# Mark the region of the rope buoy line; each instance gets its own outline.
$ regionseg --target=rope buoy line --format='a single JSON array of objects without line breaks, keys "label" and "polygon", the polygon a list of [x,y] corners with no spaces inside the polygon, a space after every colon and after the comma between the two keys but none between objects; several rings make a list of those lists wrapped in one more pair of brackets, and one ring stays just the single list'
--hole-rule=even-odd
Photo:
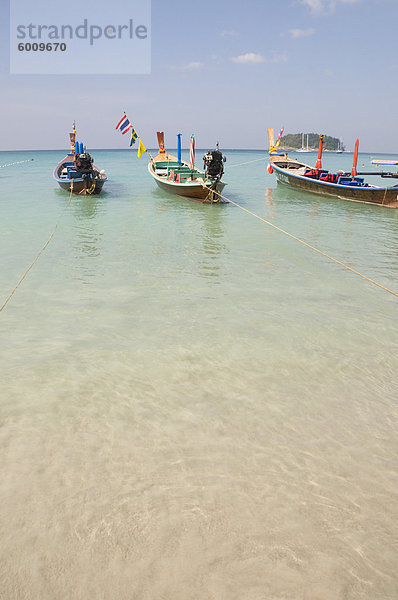
[{"label": "rope buoy line", "polygon": [[23,164],[21,163],[29,162],[34,159],[26,159],[28,160],[19,161],[3,165],[0,165],[0,168],[3,168],[11,166],[18,164]]},{"label": "rope buoy line", "polygon": [[[324,252],[318,249],[310,244],[277,226],[237,203],[217,192],[216,192],[218,196],[229,202],[273,228],[302,244],[348,270],[396,297],[398,297],[398,293],[395,292],[364,275],[358,271],[350,267],[341,261],[332,257]],[[210,190],[210,188],[203,184],[204,187]]]},{"label": "rope buoy line", "polygon": [[4,309],[28,273],[30,271],[52,239],[63,216],[66,210],[70,205],[73,192],[73,181],[72,179],[70,193],[68,201],[57,222],[51,234],[32,262],[23,274],[0,308],[0,312]]}]

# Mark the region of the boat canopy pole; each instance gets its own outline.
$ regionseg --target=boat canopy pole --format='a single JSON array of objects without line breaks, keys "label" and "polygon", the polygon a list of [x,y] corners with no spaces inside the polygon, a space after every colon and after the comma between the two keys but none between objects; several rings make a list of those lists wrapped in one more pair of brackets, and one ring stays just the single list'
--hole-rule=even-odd
[{"label": "boat canopy pole", "polygon": [[181,140],[182,134],[180,133],[178,134],[177,135],[177,158],[179,163],[181,163]]},{"label": "boat canopy pole", "polygon": [[318,169],[322,169],[322,162],[321,162],[323,147],[324,141],[324,137],[323,133],[320,137],[318,153],[318,157],[315,168],[316,167]]},{"label": "boat canopy pole", "polygon": [[195,141],[194,134],[191,135],[190,144],[190,169],[193,170],[194,170],[195,155]]},{"label": "boat canopy pole", "polygon": [[353,166],[351,172],[351,176],[355,177],[357,174],[357,170],[356,170],[358,158],[359,143],[359,139],[357,138],[356,140],[354,154],[353,162]]}]

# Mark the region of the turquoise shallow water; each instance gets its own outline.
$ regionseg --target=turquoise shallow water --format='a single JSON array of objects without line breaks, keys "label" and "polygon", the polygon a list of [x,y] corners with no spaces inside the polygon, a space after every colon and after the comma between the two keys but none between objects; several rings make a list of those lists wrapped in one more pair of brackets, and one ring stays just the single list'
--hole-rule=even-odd
[{"label": "turquoise shallow water", "polygon": [[[92,151],[97,165],[107,171],[109,180],[100,196],[68,199],[51,178],[62,151],[0,153],[0,165],[32,158],[30,162],[0,169],[0,276],[1,304],[45,242],[62,214],[54,237],[0,316],[1,345],[0,512],[1,559],[4,598],[55,599],[73,598],[196,599],[394,599],[398,591],[395,562],[397,472],[396,467],[398,299],[273,229],[233,205],[209,206],[173,197],[155,187],[144,162],[128,151]],[[263,152],[227,151],[225,194],[242,206],[398,293],[398,211],[304,194],[279,185],[267,172]],[[325,168],[351,168],[352,154],[324,155]],[[361,154],[358,162],[370,170],[370,156]],[[315,153],[300,157],[314,163]]]}]

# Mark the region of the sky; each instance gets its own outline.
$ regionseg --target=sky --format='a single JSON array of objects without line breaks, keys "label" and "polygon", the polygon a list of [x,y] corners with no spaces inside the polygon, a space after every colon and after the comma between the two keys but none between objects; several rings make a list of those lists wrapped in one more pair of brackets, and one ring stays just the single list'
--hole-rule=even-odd
[{"label": "sky", "polygon": [[[71,123],[76,120],[79,135],[88,148],[128,148],[128,141],[114,129],[125,110],[147,148],[156,147],[156,130],[165,130],[166,147],[176,147],[176,133],[183,133],[183,146],[188,147],[190,135],[195,132],[197,148],[212,148],[218,140],[222,148],[267,149],[266,131],[268,127],[285,128],[285,133],[314,132],[341,138],[348,149],[353,150],[356,137],[360,138],[360,151],[398,153],[398,123],[396,115],[398,92],[398,0],[233,0],[168,1],[152,0],[150,73],[143,74],[10,74],[10,12],[7,0],[0,0],[0,87],[1,123],[0,150],[67,149]],[[111,4],[118,19],[122,19],[127,0],[113,0]],[[96,5],[99,15],[110,3],[97,0]],[[58,4],[64,14],[65,3],[48,0],[48,8]]]}]

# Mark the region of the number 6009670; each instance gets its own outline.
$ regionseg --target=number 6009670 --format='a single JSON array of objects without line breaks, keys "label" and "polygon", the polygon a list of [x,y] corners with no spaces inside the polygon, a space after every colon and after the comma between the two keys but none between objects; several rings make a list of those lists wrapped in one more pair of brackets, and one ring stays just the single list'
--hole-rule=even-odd
[{"label": "number 6009670", "polygon": [[58,51],[56,50],[65,51],[66,49],[66,44],[57,42],[49,43],[32,43],[26,42],[28,43],[18,43],[18,51]]}]

